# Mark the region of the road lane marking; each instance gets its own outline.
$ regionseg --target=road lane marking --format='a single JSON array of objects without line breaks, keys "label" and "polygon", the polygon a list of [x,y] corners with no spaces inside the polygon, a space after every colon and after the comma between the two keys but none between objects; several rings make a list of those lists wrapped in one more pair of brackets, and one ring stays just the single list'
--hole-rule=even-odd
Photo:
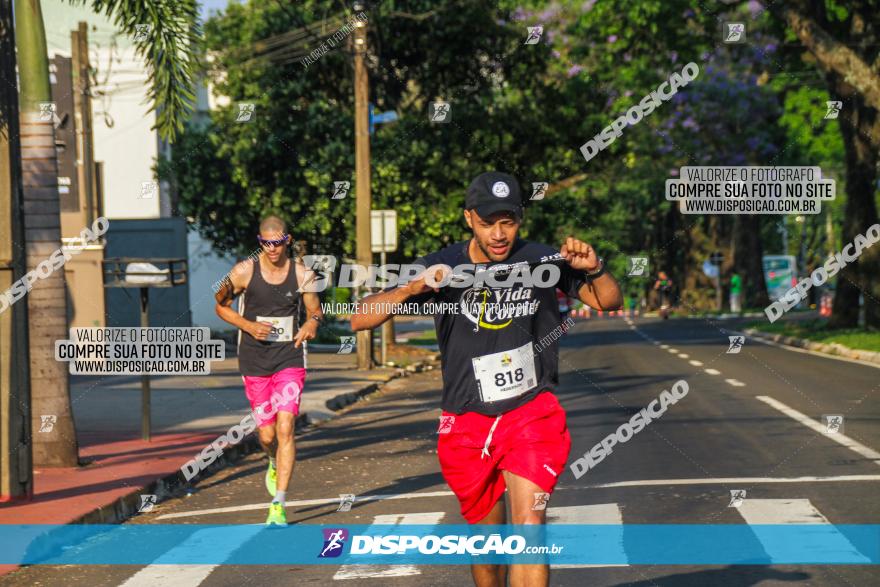
[{"label": "road lane marking", "polygon": [[678,354],[678,357],[684,359],[688,359],[689,357],[689,355],[684,353],[680,353],[682,354]]},{"label": "road lane marking", "polygon": [[746,384],[735,379],[725,379],[725,382],[735,387],[744,387],[745,385]]},{"label": "road lane marking", "polygon": [[242,525],[233,536],[227,529],[221,528],[201,530],[195,532],[181,543],[160,556],[151,564],[145,567],[127,579],[120,587],[153,587],[157,585],[172,584],[178,587],[198,587],[218,565],[169,564],[163,561],[171,561],[189,558],[189,553],[196,557],[200,553],[208,552],[226,557],[230,555],[243,544],[242,537],[254,536],[265,529],[264,524]]},{"label": "road lane marking", "polygon": [[840,432],[829,434],[825,432],[825,426],[806,415],[769,396],[757,396],[757,398],[786,415],[817,432],[829,439],[835,441],[862,456],[880,465],[880,453],[862,444]]},{"label": "road lane marking", "polygon": [[746,498],[737,509],[741,515],[750,526],[758,526],[751,528],[769,557],[778,559],[790,557],[792,553],[790,545],[780,544],[775,531],[759,526],[766,525],[790,524],[809,525],[801,534],[798,541],[799,555],[802,551],[806,558],[833,558],[839,561],[841,556],[848,560],[871,563],[847,538],[834,527],[829,520],[816,509],[808,499],[754,499]]},{"label": "road lane marking", "polygon": [[669,353],[673,354],[677,354],[679,352],[678,350],[673,348],[668,348],[670,349],[667,349]]},{"label": "road lane marking", "polygon": [[701,366],[704,364],[700,361],[696,360],[690,360],[689,363],[690,364],[693,366]]},{"label": "road lane marking", "polygon": [[[180,512],[165,514],[156,517],[157,520],[234,512],[265,509],[266,503],[237,506]],[[356,496],[355,504],[369,501],[376,501],[433,497],[441,497],[454,496],[453,491],[441,491],[398,494],[381,494]],[[301,500],[290,500],[285,502],[286,507],[339,504],[339,496],[332,498]]]},{"label": "road lane marking", "polygon": [[720,375],[720,371],[717,370],[712,368],[708,368],[704,369],[704,372],[711,375]]},{"label": "road lane marking", "polygon": [[[546,514],[548,524],[579,524],[612,525],[620,526],[619,535],[615,533],[616,541],[619,545],[619,551],[625,559],[623,540],[623,521],[621,509],[617,503],[606,504],[548,507]],[[609,564],[605,565],[591,564],[552,564],[551,569],[602,567],[617,567],[630,566],[627,564]]]},{"label": "road lane marking", "polygon": [[[337,580],[358,579],[367,578],[412,576],[421,574],[420,569],[414,565],[382,565],[348,564],[339,567],[332,579]],[[438,525],[445,515],[445,512],[420,512],[418,513],[390,514],[382,514],[374,516],[372,525]]]},{"label": "road lane marking", "polygon": [[668,349],[669,347],[668,345],[664,344],[663,344],[659,346],[663,349]]},{"label": "road lane marking", "polygon": [[556,490],[575,489],[584,489],[655,486],[672,485],[750,484],[759,483],[802,483],[825,482],[851,482],[880,481],[880,475],[844,475],[842,476],[805,476],[788,478],[756,477],[707,478],[663,479],[633,480],[577,487],[561,487]]}]

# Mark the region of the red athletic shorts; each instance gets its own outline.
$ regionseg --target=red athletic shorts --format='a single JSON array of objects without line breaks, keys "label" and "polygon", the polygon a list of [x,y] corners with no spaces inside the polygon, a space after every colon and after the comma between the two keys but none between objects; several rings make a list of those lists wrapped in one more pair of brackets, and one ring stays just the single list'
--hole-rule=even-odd
[{"label": "red athletic shorts", "polygon": [[506,485],[501,471],[505,470],[534,482],[545,492],[551,493],[567,463],[571,442],[566,423],[566,415],[553,393],[543,392],[529,402],[497,418],[470,412],[458,415],[442,411],[439,430],[438,455],[443,476],[460,501],[462,515],[469,523],[475,523],[485,518],[504,493]]}]

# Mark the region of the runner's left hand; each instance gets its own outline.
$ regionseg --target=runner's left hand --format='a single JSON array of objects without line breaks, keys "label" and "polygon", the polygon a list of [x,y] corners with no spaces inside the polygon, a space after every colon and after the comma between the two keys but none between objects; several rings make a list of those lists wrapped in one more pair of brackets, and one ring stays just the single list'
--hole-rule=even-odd
[{"label": "runner's left hand", "polygon": [[599,265],[599,260],[595,251],[591,245],[573,237],[569,236],[560,248],[560,253],[567,261],[570,266],[574,269],[584,271],[593,271],[597,269]]},{"label": "runner's left hand", "polygon": [[303,341],[314,339],[316,336],[318,324],[315,320],[309,319],[305,325],[300,328],[294,338],[294,342],[295,348],[299,348],[303,343]]}]

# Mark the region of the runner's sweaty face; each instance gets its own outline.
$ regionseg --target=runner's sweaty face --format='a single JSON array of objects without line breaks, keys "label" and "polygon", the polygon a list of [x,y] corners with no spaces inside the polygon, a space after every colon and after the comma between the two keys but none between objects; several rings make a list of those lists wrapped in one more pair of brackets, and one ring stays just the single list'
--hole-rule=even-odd
[{"label": "runner's sweaty face", "polygon": [[521,221],[514,213],[505,211],[494,213],[485,218],[481,218],[474,210],[465,210],[464,214],[468,225],[472,230],[476,244],[486,259],[472,259],[476,262],[483,262],[487,259],[494,262],[504,261],[510,254],[511,249],[516,238]]},{"label": "runner's sweaty face", "polygon": [[[290,236],[280,233],[276,230],[268,230],[260,233],[260,238],[264,241],[270,241],[270,243],[261,242],[261,247],[266,258],[273,264],[277,263],[285,253],[287,244],[290,242]],[[271,244],[271,241],[276,241],[284,239],[284,244],[277,245]]]}]

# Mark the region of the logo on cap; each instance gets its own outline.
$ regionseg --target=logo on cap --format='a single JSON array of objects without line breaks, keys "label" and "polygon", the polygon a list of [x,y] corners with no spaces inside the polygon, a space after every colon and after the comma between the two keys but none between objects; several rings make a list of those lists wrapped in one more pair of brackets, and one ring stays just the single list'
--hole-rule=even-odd
[{"label": "logo on cap", "polygon": [[496,197],[500,197],[502,198],[507,197],[510,193],[510,188],[506,183],[502,181],[498,181],[493,184],[492,188],[492,192]]}]

